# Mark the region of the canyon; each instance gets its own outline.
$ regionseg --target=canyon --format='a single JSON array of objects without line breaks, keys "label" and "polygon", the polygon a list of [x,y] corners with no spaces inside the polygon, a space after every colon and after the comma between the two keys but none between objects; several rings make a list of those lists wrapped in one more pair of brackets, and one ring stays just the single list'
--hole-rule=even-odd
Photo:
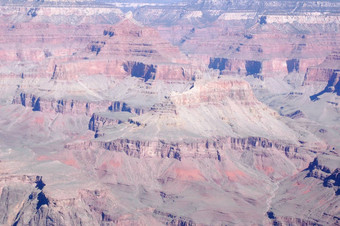
[{"label": "canyon", "polygon": [[340,3],[336,1],[216,0],[172,1],[36,1],[12,1],[0,2],[0,225],[336,225],[340,224],[340,31]]}]

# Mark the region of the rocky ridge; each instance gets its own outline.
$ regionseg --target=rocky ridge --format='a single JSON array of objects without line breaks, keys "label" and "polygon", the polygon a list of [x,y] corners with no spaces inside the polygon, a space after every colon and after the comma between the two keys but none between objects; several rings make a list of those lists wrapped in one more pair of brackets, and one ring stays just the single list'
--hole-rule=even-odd
[{"label": "rocky ridge", "polygon": [[[95,225],[128,224],[148,225],[169,224],[173,225],[258,224],[326,224],[335,225],[339,223],[338,198],[339,185],[337,108],[338,80],[337,66],[338,19],[336,2],[312,2],[301,4],[291,1],[229,1],[197,1],[189,7],[181,4],[166,8],[156,4],[134,9],[133,13],[122,15],[128,4],[121,9],[103,4],[62,2],[26,3],[25,7],[11,3],[3,4],[1,12],[0,59],[0,86],[3,93],[0,98],[0,164],[1,210],[0,219],[3,224],[30,225]],[[312,102],[309,97],[324,89],[328,91]]]}]

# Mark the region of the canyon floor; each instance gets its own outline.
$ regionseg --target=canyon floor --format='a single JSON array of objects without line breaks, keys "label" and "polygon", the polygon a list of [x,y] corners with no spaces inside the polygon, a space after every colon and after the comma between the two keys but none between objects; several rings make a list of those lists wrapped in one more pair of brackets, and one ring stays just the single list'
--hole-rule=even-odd
[{"label": "canyon floor", "polygon": [[137,1],[16,1],[0,1],[0,225],[288,225],[340,225],[340,3],[335,1],[282,1],[268,0],[220,1],[204,0],[175,2]]}]

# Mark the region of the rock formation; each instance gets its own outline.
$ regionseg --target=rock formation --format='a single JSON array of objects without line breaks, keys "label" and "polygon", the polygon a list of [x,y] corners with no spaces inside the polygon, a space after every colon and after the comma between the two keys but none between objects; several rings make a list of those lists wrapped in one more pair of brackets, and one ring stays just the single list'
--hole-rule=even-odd
[{"label": "rock formation", "polygon": [[340,219],[339,206],[340,166],[339,125],[340,88],[339,73],[339,3],[334,1],[241,1],[201,0],[177,2],[169,1],[116,1],[112,4],[95,1],[23,1],[3,1],[0,8],[0,224],[7,225],[271,225],[338,225]]},{"label": "rock formation", "polygon": [[[337,208],[337,203],[339,203],[339,159],[328,155],[318,157],[312,162],[306,170],[293,177],[282,182],[276,196],[273,201],[273,206],[269,214],[272,221],[276,224],[308,224],[331,225],[335,225],[339,223],[339,211]],[[290,193],[290,189],[294,189],[295,193]],[[309,209],[310,211],[304,211],[305,209]],[[286,202],[287,198],[291,201]],[[313,208],[309,207],[313,204]],[[283,189],[287,189],[284,192]]]}]

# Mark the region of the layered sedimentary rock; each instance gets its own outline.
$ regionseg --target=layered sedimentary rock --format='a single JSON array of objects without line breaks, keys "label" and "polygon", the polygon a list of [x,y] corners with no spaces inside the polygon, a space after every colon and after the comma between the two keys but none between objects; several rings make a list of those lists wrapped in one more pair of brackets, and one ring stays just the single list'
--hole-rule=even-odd
[{"label": "layered sedimentary rock", "polygon": [[[222,59],[227,63],[223,70],[230,73],[249,74],[246,67],[247,61],[258,61],[261,65],[261,69],[255,72],[269,78],[277,74],[290,73],[295,72],[304,74],[310,67],[319,65],[330,53],[336,49],[339,41],[339,35],[337,31],[339,24],[339,19],[337,13],[329,22],[333,26],[325,26],[320,21],[328,21],[329,14],[304,14],[305,21],[294,18],[290,21],[282,21],[269,13],[265,15],[261,16],[250,10],[245,10],[241,12],[232,10],[225,13],[207,26],[203,26],[199,23],[195,22],[189,22],[185,25],[181,24],[176,27],[176,32],[174,29],[163,26],[159,26],[160,33],[179,46],[184,52],[189,53],[205,62],[210,68],[215,68],[213,63],[215,60]],[[319,22],[310,20],[315,17],[319,18]]]},{"label": "layered sedimentary rock", "polygon": [[[2,45],[6,46],[21,43],[9,51],[5,50],[1,55],[3,59],[2,76],[17,78],[17,85],[11,88],[17,95],[12,102],[20,103],[24,106],[31,107],[35,111],[39,111],[83,114],[91,115],[96,111],[105,110],[110,107],[112,100],[105,96],[101,96],[102,88],[97,80],[94,91],[91,83],[84,83],[84,80],[95,80],[97,76],[101,76],[100,80],[108,80],[107,89],[115,87],[119,80],[128,77],[140,78],[145,82],[150,82],[154,80],[179,81],[189,81],[194,79],[200,68],[195,62],[190,62],[179,50],[161,38],[156,30],[141,25],[129,15],[124,19],[115,25],[74,24],[50,24],[39,21],[33,21],[29,23],[21,23],[13,28],[2,37]],[[29,38],[23,38],[21,34],[27,30],[32,30],[31,26],[36,27],[35,33],[24,34]],[[46,84],[44,88],[40,88],[35,81]],[[12,66],[17,64],[21,61],[20,66]],[[2,29],[6,31],[5,25]],[[95,11],[93,16],[98,14]],[[40,16],[44,18],[44,13]]]},{"label": "layered sedimentary rock", "polygon": [[339,51],[334,51],[328,56],[327,56],[325,60],[319,65],[309,68],[308,69],[305,75],[304,81],[304,85],[323,84],[325,84],[325,88],[319,92],[311,96],[310,98],[314,101],[319,99],[319,97],[325,93],[334,93],[338,95],[339,95],[339,84],[340,86],[339,80],[340,62]]},{"label": "layered sedimentary rock", "polygon": [[109,108],[111,103],[112,102],[106,101],[96,101],[72,100],[62,99],[58,100],[50,99],[46,99],[39,97],[37,97],[31,94],[20,93],[20,97],[13,100],[13,104],[20,104],[26,107],[31,107],[33,111],[52,112],[67,114],[81,114],[92,115],[94,112]]},{"label": "layered sedimentary rock", "polygon": [[[168,5],[128,2],[112,4],[64,1],[26,2],[9,1],[1,5],[0,16],[0,224],[19,225],[233,225],[310,224],[335,225],[339,223],[339,113],[339,93],[338,52],[339,36],[338,3],[330,1],[200,1]],[[323,90],[325,95],[318,95],[319,101],[311,101],[310,96]],[[123,14],[127,9],[135,12]]]},{"label": "layered sedimentary rock", "polygon": [[[121,113],[110,113],[94,114],[92,115],[90,120],[89,123],[89,130],[96,131],[98,131],[98,129],[104,126],[120,124],[121,123],[128,120],[128,117],[134,116],[128,110],[123,108]],[[117,112],[116,108],[115,111],[116,112]]]},{"label": "layered sedimentary rock", "polygon": [[38,175],[36,178],[32,176],[21,175],[23,176],[2,177],[0,183],[3,185],[1,195],[2,210],[0,216],[1,223],[5,225],[13,224],[16,225],[26,225],[30,224],[35,225],[62,225],[75,224],[73,225],[87,224],[96,225],[108,223],[121,223],[125,224],[142,223],[144,220],[137,220],[127,217],[110,216],[106,211],[99,209],[104,207],[103,204],[104,200],[108,204],[113,201],[106,191],[93,190],[82,190],[75,198],[55,199],[44,192],[45,184]]},{"label": "layered sedimentary rock", "polygon": [[334,70],[331,77],[330,77],[326,86],[322,91],[314,95],[310,96],[311,100],[313,100],[314,101],[319,99],[319,95],[320,96],[325,93],[334,93],[338,95],[339,97],[340,93],[340,81],[339,83],[340,77],[340,70]]},{"label": "layered sedimentary rock", "polygon": [[[305,150],[306,144],[302,145],[296,139],[297,135],[288,127],[280,122],[279,116],[256,100],[249,86],[245,81],[232,79],[228,80],[222,79],[217,79],[210,81],[198,80],[190,90],[180,94],[174,94],[167,98],[160,104],[154,105],[149,112],[137,117],[130,117],[126,122],[104,121],[95,126],[96,138],[91,144],[116,152],[124,152],[128,155],[139,158],[151,157],[180,159],[187,158],[212,158],[221,161],[226,157],[223,150],[239,150],[240,154],[244,151],[253,149],[266,152],[272,150],[282,154],[295,163],[297,168],[305,167],[313,154]],[[325,148],[321,142],[311,142],[311,137],[306,136],[307,142],[311,148]],[[271,175],[275,170],[266,172],[266,165],[263,161],[258,168]],[[260,133],[264,137],[256,137]],[[124,131],[123,135],[117,131]],[[247,120],[247,124],[242,123]]]},{"label": "layered sedimentary rock", "polygon": [[[36,211],[41,211],[40,209],[49,204],[49,201],[44,194],[43,189],[45,185],[41,177],[37,176],[29,176],[25,175],[19,176],[8,176],[2,175],[0,180],[1,186],[1,202],[0,210],[1,208],[0,223],[6,225],[11,224],[22,225],[21,218],[25,215],[31,215],[33,216]],[[24,222],[27,224],[28,222]]]},{"label": "layered sedimentary rock", "polygon": [[325,2],[313,1],[300,2],[292,1],[279,1],[275,0],[257,1],[259,0],[251,1],[250,0],[234,1],[234,0],[226,2],[222,0],[194,0],[190,2],[194,5],[193,6],[207,11],[212,9],[215,10],[234,10],[232,9],[255,11],[267,10],[270,12],[277,12],[275,13],[284,12],[294,12],[315,11],[315,5],[317,5],[324,11],[330,11],[337,12],[336,9],[340,8],[339,3],[331,1],[323,1]]},{"label": "layered sedimentary rock", "polygon": [[329,187],[331,188],[333,187],[336,194],[339,194],[340,190],[339,191],[340,181],[339,168],[335,168],[337,167],[337,159],[330,158],[327,156],[321,156],[317,158],[311,163],[310,164],[308,170],[309,170],[308,177],[314,177],[314,178],[322,180],[325,187]]},{"label": "layered sedimentary rock", "polygon": [[[324,155],[315,159],[306,170],[293,177],[281,182],[280,187],[273,201],[273,206],[269,215],[273,222],[277,224],[305,224],[334,225],[339,224],[339,209],[336,207],[339,202],[339,157]],[[294,189],[295,190],[294,194],[289,193],[290,189]],[[294,215],[291,210],[294,209]],[[287,188],[289,190],[282,191]],[[306,209],[310,211],[303,211]]]},{"label": "layered sedimentary rock", "polygon": [[[336,72],[340,70],[340,52],[338,51],[334,51],[329,55],[328,55],[322,63],[313,67],[308,68],[305,76],[305,80],[304,83],[306,84],[310,84],[314,82],[327,82],[334,79],[332,76],[334,77],[333,74],[337,74],[338,73]],[[332,85],[336,85],[336,81],[335,84],[330,84]]]}]

